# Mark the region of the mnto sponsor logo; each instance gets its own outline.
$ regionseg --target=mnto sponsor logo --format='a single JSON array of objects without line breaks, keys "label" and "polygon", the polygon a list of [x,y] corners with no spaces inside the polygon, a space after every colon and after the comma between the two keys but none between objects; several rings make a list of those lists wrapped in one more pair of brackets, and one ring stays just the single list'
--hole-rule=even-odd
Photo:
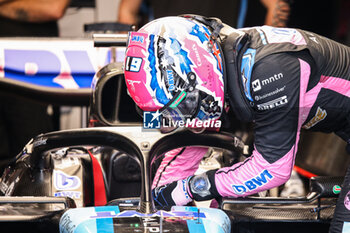
[{"label": "mnto sponsor logo", "polygon": [[261,90],[261,84],[259,79],[256,80],[252,82],[252,87],[254,92]]},{"label": "mnto sponsor logo", "polygon": [[264,79],[261,81],[258,79],[252,82],[252,87],[254,92],[256,92],[262,89],[262,86],[264,86],[274,82],[283,78],[283,73],[277,73],[279,74],[274,74],[274,75],[268,78]]},{"label": "mnto sponsor logo", "polygon": [[263,86],[276,81],[277,80],[281,79],[282,77],[283,79],[283,73],[278,73],[280,74],[275,74],[272,76],[266,79],[262,80],[262,84]]}]

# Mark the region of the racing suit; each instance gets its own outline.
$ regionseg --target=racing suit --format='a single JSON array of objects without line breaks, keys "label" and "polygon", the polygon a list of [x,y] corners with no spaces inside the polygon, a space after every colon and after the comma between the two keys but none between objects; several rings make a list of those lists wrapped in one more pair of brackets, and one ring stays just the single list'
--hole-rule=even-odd
[{"label": "racing suit", "polygon": [[[255,140],[252,155],[244,161],[231,166],[208,172],[200,176],[194,176],[168,185],[175,191],[169,193],[176,205],[183,205],[192,200],[206,200],[217,196],[230,197],[240,197],[249,195],[281,185],[289,179],[293,168],[298,146],[299,137],[301,128],[329,133],[333,132],[350,144],[350,48],[313,33],[301,30],[261,26],[242,30],[246,32],[248,38],[236,56],[235,60],[225,59],[228,75],[226,83],[230,104],[238,117],[254,121]],[[350,171],[348,171],[338,203],[331,231],[340,232],[350,228]],[[231,52],[224,49],[224,53]],[[195,159],[200,158],[196,154]],[[183,156],[189,158],[191,155]]]}]

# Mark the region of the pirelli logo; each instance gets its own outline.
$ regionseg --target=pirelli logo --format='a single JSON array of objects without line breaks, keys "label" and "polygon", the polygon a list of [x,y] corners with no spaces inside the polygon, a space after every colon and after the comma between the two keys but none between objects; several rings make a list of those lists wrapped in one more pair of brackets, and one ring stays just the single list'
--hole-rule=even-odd
[{"label": "pirelli logo", "polygon": [[262,104],[258,104],[257,106],[258,110],[267,110],[284,105],[288,103],[288,99],[287,96],[283,96],[281,97],[268,102]]}]

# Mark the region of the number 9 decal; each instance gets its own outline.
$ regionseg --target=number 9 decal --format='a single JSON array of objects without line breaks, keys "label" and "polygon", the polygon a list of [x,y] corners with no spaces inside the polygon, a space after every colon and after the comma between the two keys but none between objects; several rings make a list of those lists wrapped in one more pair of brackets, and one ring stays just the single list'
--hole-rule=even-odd
[{"label": "number 9 decal", "polygon": [[127,57],[126,61],[126,65],[125,70],[128,71],[135,72],[139,72],[142,64],[142,58],[134,57]]}]

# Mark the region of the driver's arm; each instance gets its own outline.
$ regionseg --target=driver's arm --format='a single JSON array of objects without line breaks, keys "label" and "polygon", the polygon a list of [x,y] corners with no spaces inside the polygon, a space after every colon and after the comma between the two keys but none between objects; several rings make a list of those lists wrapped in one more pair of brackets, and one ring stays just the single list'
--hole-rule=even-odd
[{"label": "driver's arm", "polygon": [[251,85],[252,97],[254,101],[255,117],[255,133],[254,150],[251,156],[241,163],[225,168],[218,170],[215,175],[215,182],[217,190],[220,196],[236,197],[249,195],[278,186],[284,183],[289,179],[294,163],[301,125],[299,121],[299,111],[300,97],[299,90],[301,74],[300,62],[298,58],[292,54],[284,53],[271,55],[263,59],[255,65],[252,75]]},{"label": "driver's arm", "polygon": [[289,0],[261,0],[262,3],[265,7],[267,11],[265,19],[265,25],[268,25],[278,27],[286,27],[289,18],[290,12],[290,5]]},{"label": "driver's arm", "polygon": [[165,187],[161,187],[154,190],[153,194],[158,204],[161,203],[183,205],[189,202],[193,199],[198,201],[205,200],[221,196],[226,197],[240,197],[249,195],[278,186],[284,183],[289,179],[294,163],[302,120],[300,112],[304,112],[299,107],[303,102],[303,98],[300,98],[300,79],[307,80],[309,77],[307,67],[310,67],[307,62],[292,54],[286,53],[281,54],[274,54],[264,58],[254,65],[252,76],[251,85],[252,96],[255,106],[255,147],[251,156],[244,161],[222,169],[209,171],[200,176],[194,176],[187,179],[172,183]]},{"label": "driver's arm", "polygon": [[64,15],[65,11],[69,4],[71,0],[0,0],[0,16],[15,20],[27,22],[39,22],[54,21],[60,19]]},{"label": "driver's arm", "polygon": [[142,3],[142,0],[121,0],[120,3],[118,11],[118,17],[117,21],[121,23],[135,25],[137,25],[138,21],[138,13]]}]

